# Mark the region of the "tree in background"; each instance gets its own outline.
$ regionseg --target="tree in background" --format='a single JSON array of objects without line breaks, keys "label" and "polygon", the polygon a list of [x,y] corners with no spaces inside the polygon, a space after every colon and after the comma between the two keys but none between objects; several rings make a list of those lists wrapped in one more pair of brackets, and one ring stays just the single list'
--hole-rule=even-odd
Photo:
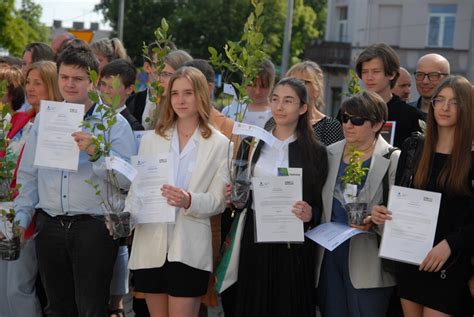
[{"label": "tree in background", "polygon": [[43,42],[47,43],[49,40],[49,29],[39,21],[42,13],[42,7],[31,0],[22,0],[20,9],[15,8],[14,0],[4,0],[0,2],[0,47],[2,47],[9,50],[10,54],[21,57],[22,52],[27,44],[33,42]]},{"label": "tree in background", "polygon": [[[159,25],[162,17],[168,20],[173,35],[173,39],[178,47],[188,50],[193,57],[207,59],[209,55],[207,47],[222,47],[228,40],[235,41],[239,40],[241,29],[252,9],[249,0],[211,0],[189,1],[179,0],[173,1],[141,0],[125,1],[124,43],[130,56],[134,59],[136,64],[140,64],[143,42],[147,43],[153,40],[153,32]],[[309,41],[324,35],[327,0],[295,0],[295,6],[293,19],[292,42],[291,53],[293,57],[291,62],[296,62]],[[286,14],[286,0],[266,0],[264,14],[266,21],[263,25],[263,33],[265,37],[264,50],[269,53],[273,62],[278,66],[281,62],[281,51]],[[96,10],[101,11],[104,15],[105,19],[110,22],[113,28],[117,27],[118,7],[118,0],[102,0],[102,3],[96,6]]]}]

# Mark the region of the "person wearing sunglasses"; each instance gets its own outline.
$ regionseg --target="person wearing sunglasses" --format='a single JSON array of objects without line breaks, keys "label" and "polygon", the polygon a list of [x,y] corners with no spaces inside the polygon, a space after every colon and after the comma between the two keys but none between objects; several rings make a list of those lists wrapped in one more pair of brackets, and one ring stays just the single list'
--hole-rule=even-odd
[{"label": "person wearing sunglasses", "polygon": [[[467,311],[472,300],[468,287],[468,281],[472,274],[471,258],[474,247],[473,233],[474,229],[474,154],[472,146],[472,134],[474,130],[473,117],[473,89],[470,82],[462,76],[451,76],[444,79],[434,91],[427,119],[427,127],[424,138],[416,142],[411,139],[407,140],[402,148],[396,179],[397,185],[442,193],[433,247],[419,266],[400,263],[397,277],[402,306],[405,316],[421,317],[426,316],[472,316],[473,311]],[[384,206],[376,206],[372,211],[372,221],[381,225],[392,218],[389,211]],[[410,153],[414,148],[420,154],[414,156],[415,166],[412,172],[407,174],[411,160]],[[411,146],[418,143],[417,147]]]},{"label": "person wearing sunglasses", "polygon": [[370,46],[363,50],[357,59],[355,68],[358,76],[363,82],[366,89],[374,92],[381,96],[388,108],[388,121],[392,121],[396,122],[394,140],[394,146],[399,147],[403,144],[403,141],[416,131],[422,131],[418,121],[423,119],[423,115],[419,110],[409,106],[396,95],[392,94],[391,90],[395,85],[399,76],[399,72],[400,64],[398,55],[391,47],[383,43],[377,43]]},{"label": "person wearing sunglasses", "polygon": [[416,88],[420,96],[416,101],[409,104],[415,107],[422,111],[425,116],[428,114],[434,89],[444,78],[450,74],[450,65],[448,60],[442,55],[431,53],[423,56],[418,60],[414,74],[416,84]]},{"label": "person wearing sunglasses", "polygon": [[[388,114],[387,106],[381,97],[374,92],[364,91],[344,101],[341,107],[343,132],[346,139],[328,146],[328,176],[322,192],[323,202],[323,212],[321,223],[333,222],[348,225],[348,215],[339,198],[337,189],[343,187],[341,177],[345,174],[353,149],[361,152],[359,160],[368,170],[357,189],[362,200],[367,203],[367,211],[370,211],[372,206],[381,204],[383,199],[383,180],[386,174],[390,185],[394,183],[399,151],[392,148],[380,134],[382,128]],[[318,300],[321,313],[323,317],[355,316],[385,316],[393,289],[396,283],[393,275],[383,270],[380,258],[378,256],[378,236],[381,230],[365,217],[363,225],[351,225],[368,232],[353,236],[331,252],[318,245],[316,279],[318,290]]]}]

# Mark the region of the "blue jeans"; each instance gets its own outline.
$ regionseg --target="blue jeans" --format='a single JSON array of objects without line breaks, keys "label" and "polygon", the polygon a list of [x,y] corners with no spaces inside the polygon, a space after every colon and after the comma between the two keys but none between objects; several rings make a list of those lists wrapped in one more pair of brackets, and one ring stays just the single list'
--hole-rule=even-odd
[{"label": "blue jeans", "polygon": [[109,296],[109,290],[114,264],[117,256],[118,242],[110,236],[103,220],[87,216],[63,217],[51,217],[40,211],[37,220],[38,234],[36,238],[36,248],[40,274],[48,300],[48,305],[46,309],[47,315],[51,317],[103,317],[107,315],[107,311]]},{"label": "blue jeans", "polygon": [[350,239],[331,252],[326,250],[321,268],[320,279],[318,287],[318,301],[322,317],[339,317],[343,316],[352,317],[376,317],[385,316],[387,311],[388,306],[393,287],[358,289],[354,288],[350,279],[348,263],[349,247]]}]

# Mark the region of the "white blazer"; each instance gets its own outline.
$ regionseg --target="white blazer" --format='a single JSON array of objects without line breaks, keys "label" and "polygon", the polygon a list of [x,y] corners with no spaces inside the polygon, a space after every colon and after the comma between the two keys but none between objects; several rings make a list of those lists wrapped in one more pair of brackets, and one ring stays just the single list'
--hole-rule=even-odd
[{"label": "white blazer", "polygon": [[[396,284],[394,276],[390,273],[386,272],[382,269],[381,261],[378,255],[379,249],[377,235],[383,231],[383,226],[373,226],[374,233],[365,233],[357,235],[351,238],[349,250],[349,273],[352,284],[356,289],[394,286]],[[380,204],[383,198],[383,177],[388,172],[390,186],[394,183],[395,177],[400,151],[393,152],[389,160],[383,156],[389,152],[390,145],[379,135],[374,149],[366,182],[368,185],[370,199],[367,208],[370,211],[374,205]],[[328,146],[328,176],[322,192],[323,204],[323,211],[321,223],[326,223],[331,221],[334,188],[337,180],[337,176],[346,141],[343,140]],[[324,248],[318,245],[316,264],[316,286],[318,285],[323,258],[325,253]]]},{"label": "white blazer", "polygon": [[[212,133],[208,139],[203,138],[199,133],[199,144],[195,167],[189,183],[188,190],[193,198],[189,209],[181,208],[178,212],[174,229],[168,249],[168,239],[167,224],[140,224],[136,225],[129,264],[129,269],[142,269],[162,267],[166,260],[176,262],[180,262],[195,268],[207,271],[212,271],[212,249],[210,221],[209,217],[224,212],[225,206],[224,189],[228,179],[227,164],[227,154],[232,153],[232,146],[229,151],[229,140],[217,130],[211,127]],[[169,131],[169,138],[162,137],[151,131],[143,136],[139,150],[139,155],[148,156],[170,152],[172,134],[177,132],[175,127]],[[138,205],[133,184],[127,198],[125,210],[132,212]]]}]

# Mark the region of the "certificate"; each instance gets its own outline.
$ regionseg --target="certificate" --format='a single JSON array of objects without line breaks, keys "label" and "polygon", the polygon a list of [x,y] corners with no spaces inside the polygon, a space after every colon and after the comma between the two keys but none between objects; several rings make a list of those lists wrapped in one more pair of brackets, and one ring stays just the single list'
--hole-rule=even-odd
[{"label": "certificate", "polygon": [[344,242],[355,235],[366,232],[355,228],[350,227],[345,224],[332,222],[322,224],[307,232],[305,235],[309,238],[322,246],[327,250],[332,251]]},{"label": "certificate", "polygon": [[387,208],[392,212],[392,220],[386,221],[384,226],[384,230],[380,246],[379,256],[385,258],[417,265],[421,264],[427,254],[433,247],[433,245],[441,199],[441,194],[437,193],[398,186],[392,186],[389,196],[388,204]]},{"label": "certificate", "polygon": [[132,210],[135,223],[171,223],[175,222],[176,208],[168,204],[166,198],[162,196],[161,190],[162,186],[166,184],[173,185],[173,166],[170,154],[160,154],[156,157],[149,157],[131,156],[132,166],[137,170],[137,174],[132,184],[134,192],[140,202],[140,206],[139,210]]},{"label": "certificate", "polygon": [[271,133],[260,127],[253,125],[243,123],[239,122],[235,122],[232,133],[235,135],[240,135],[251,136],[262,140],[270,146],[273,146],[276,141],[276,139]]},{"label": "certificate", "polygon": [[84,105],[61,102],[48,101],[42,100],[40,106],[39,126],[34,165],[40,167],[73,171],[77,171],[79,162],[79,149],[71,134],[81,130],[80,126],[84,116]]},{"label": "certificate", "polygon": [[253,186],[256,234],[256,242],[304,242],[304,231],[303,222],[292,212],[293,206],[296,202],[302,200],[302,178],[297,176],[274,177],[271,176],[267,177],[254,177],[252,180]]}]

